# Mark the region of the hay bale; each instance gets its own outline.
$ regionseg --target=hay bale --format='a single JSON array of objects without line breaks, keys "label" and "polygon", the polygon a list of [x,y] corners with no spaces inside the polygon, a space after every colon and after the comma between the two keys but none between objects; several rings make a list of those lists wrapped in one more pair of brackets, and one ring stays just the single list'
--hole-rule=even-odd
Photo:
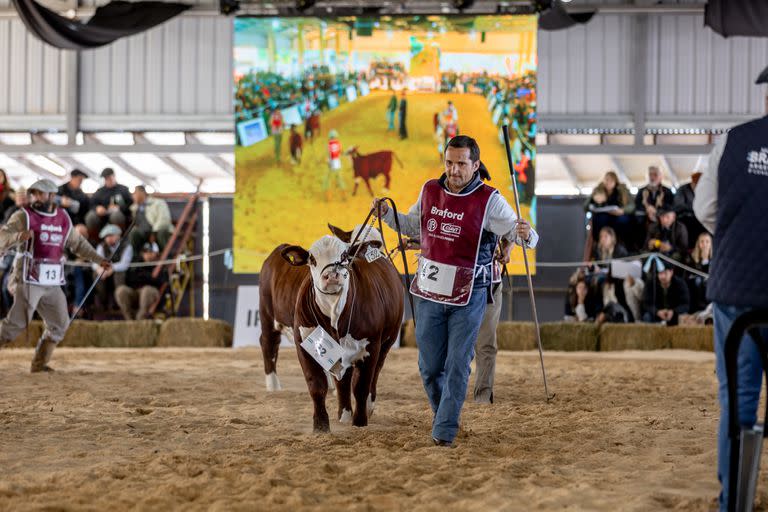
[{"label": "hay bale", "polygon": [[65,337],[59,345],[65,347],[98,347],[100,333],[99,322],[80,320],[75,320],[70,326]]},{"label": "hay bale", "polygon": [[401,347],[417,347],[415,332],[415,325],[413,320],[407,320],[404,325],[401,338]]},{"label": "hay bale", "polygon": [[603,324],[600,329],[598,346],[600,351],[631,350],[653,350],[670,348],[670,328],[665,326],[654,324],[649,324],[638,323],[634,324]]},{"label": "hay bale", "polygon": [[157,341],[157,347],[231,347],[233,339],[233,328],[229,323],[219,320],[206,320],[195,318],[172,318],[165,321],[161,326]]},{"label": "hay bale", "polygon": [[670,347],[674,349],[684,349],[702,351],[713,351],[714,341],[714,330],[712,326],[677,326],[669,328]]},{"label": "hay bale", "polygon": [[497,341],[499,350],[533,350],[537,348],[535,329],[533,322],[500,322],[497,327]]},{"label": "hay bale", "polygon": [[31,322],[28,331],[24,330],[18,335],[14,341],[4,346],[4,348],[34,348],[42,335],[43,329],[42,321],[36,320]]},{"label": "hay bale", "polygon": [[140,321],[115,321],[97,322],[98,328],[96,344],[97,347],[123,348],[154,347],[156,342],[158,327],[155,321],[151,320],[144,320]]},{"label": "hay bale", "polygon": [[541,333],[542,343],[544,350],[565,351],[596,351],[598,348],[598,328],[596,324],[584,322],[556,322],[541,324]]}]

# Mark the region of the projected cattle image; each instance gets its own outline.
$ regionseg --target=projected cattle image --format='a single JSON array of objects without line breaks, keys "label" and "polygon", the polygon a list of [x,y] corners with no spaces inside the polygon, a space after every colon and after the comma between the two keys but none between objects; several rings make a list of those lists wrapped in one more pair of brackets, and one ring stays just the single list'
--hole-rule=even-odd
[{"label": "projected cattle image", "polygon": [[[505,123],[511,128],[513,158],[524,217],[534,219],[536,104],[536,19],[518,16],[476,17],[412,16],[407,18],[387,17],[370,22],[360,18],[239,18],[235,23],[236,189],[234,204],[235,271],[256,273],[273,247],[288,241],[307,245],[325,233],[327,223],[353,225],[363,221],[373,196],[391,196],[403,211],[415,203],[423,182],[442,173],[445,142],[457,134],[468,134],[480,142],[482,160],[491,172],[491,184],[513,202],[512,185],[500,130]],[[384,238],[394,247],[396,235],[387,231]],[[519,253],[513,261],[523,261]]]}]

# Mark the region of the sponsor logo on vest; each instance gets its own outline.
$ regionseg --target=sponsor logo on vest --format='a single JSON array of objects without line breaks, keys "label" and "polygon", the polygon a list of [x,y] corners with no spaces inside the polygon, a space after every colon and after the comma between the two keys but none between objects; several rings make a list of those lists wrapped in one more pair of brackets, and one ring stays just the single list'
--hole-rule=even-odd
[{"label": "sponsor logo on vest", "polygon": [[39,235],[39,237],[40,241],[44,243],[48,241],[49,239],[49,234],[46,232],[41,232]]},{"label": "sponsor logo on vest", "polygon": [[427,223],[427,227],[428,231],[433,232],[436,230],[437,226],[437,221],[434,219],[429,219]]},{"label": "sponsor logo on vest", "polygon": [[50,239],[52,243],[59,244],[63,241],[63,235],[59,234],[55,234],[51,235]]},{"label": "sponsor logo on vest", "polygon": [[448,219],[453,219],[459,221],[463,220],[464,212],[459,213],[453,212],[447,209],[440,209],[435,206],[432,206],[431,213],[433,215]]},{"label": "sponsor logo on vest", "polygon": [[748,169],[748,173],[757,175],[768,176],[768,147],[764,147],[757,151],[750,151],[747,155]]},{"label": "sponsor logo on vest", "polygon": [[461,226],[453,224],[447,223],[441,223],[441,231],[446,234],[453,235],[459,235],[461,232]]},{"label": "sponsor logo on vest", "polygon": [[62,226],[50,225],[45,224],[41,224],[40,228],[42,232],[43,231],[46,231],[62,233],[64,231],[63,230]]}]

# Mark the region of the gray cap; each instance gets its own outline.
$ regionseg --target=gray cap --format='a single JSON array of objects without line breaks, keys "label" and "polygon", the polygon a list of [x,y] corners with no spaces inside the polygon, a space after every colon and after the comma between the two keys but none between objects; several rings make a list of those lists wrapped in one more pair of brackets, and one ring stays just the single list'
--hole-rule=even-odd
[{"label": "gray cap", "polygon": [[27,188],[29,192],[35,190],[46,193],[57,193],[58,189],[56,185],[50,180],[46,179],[40,179]]},{"label": "gray cap", "polygon": [[102,228],[99,234],[99,238],[102,239],[110,235],[122,236],[122,231],[120,227],[116,225],[112,224],[108,224],[103,228]]}]

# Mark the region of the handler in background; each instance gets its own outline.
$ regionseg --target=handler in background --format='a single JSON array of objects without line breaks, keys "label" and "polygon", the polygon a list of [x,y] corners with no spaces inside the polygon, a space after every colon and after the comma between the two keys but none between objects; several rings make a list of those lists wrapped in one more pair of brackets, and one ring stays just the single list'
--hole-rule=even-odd
[{"label": "handler in background", "polygon": [[[726,511],[728,506],[730,446],[728,435],[729,423],[729,404],[724,352],[727,335],[735,319],[751,309],[768,308],[768,216],[765,211],[766,198],[768,198],[768,115],[732,128],[716,145],[709,157],[708,166],[697,184],[693,207],[695,215],[705,228],[714,235],[713,252],[707,289],[707,299],[713,302],[716,367],[719,384],[718,392],[721,411],[718,438],[718,477],[722,486],[719,502],[721,511]],[[751,427],[755,424],[763,372],[760,354],[753,340],[744,339],[740,345],[737,364],[738,378],[738,412],[740,425]],[[768,83],[768,67],[758,79],[757,83]],[[768,114],[768,94],[765,108]]]},{"label": "handler in background", "polygon": [[[535,248],[539,237],[526,220],[518,220],[514,211],[498,191],[481,181],[491,177],[480,161],[480,150],[475,140],[467,136],[456,136],[446,146],[444,162],[446,172],[438,179],[433,179],[424,184],[416,203],[407,214],[398,214],[403,234],[420,240],[422,250],[418,270],[410,291],[420,299],[416,306],[416,336],[419,349],[419,369],[428,398],[434,414],[432,437],[437,446],[451,446],[458,432],[460,412],[465,399],[477,335],[488,302],[492,300],[490,291],[494,252],[500,236],[505,247],[516,240]],[[376,199],[373,206],[381,203],[384,222],[396,230],[394,214],[383,201]]]},{"label": "handler in background", "polygon": [[65,249],[106,269],[111,267],[110,262],[98,254],[84,237],[74,230],[69,215],[52,202],[58,189],[51,180],[43,179],[36,182],[29,187],[30,205],[16,211],[0,229],[0,252],[18,243],[20,247],[15,258],[10,288],[14,288],[14,300],[7,317],[0,322],[0,347],[14,340],[29,324],[36,310],[42,318],[45,329],[37,345],[30,372],[53,371],[48,365],[55,347],[64,337],[69,325],[67,302],[61,287],[65,284],[64,269]]}]

